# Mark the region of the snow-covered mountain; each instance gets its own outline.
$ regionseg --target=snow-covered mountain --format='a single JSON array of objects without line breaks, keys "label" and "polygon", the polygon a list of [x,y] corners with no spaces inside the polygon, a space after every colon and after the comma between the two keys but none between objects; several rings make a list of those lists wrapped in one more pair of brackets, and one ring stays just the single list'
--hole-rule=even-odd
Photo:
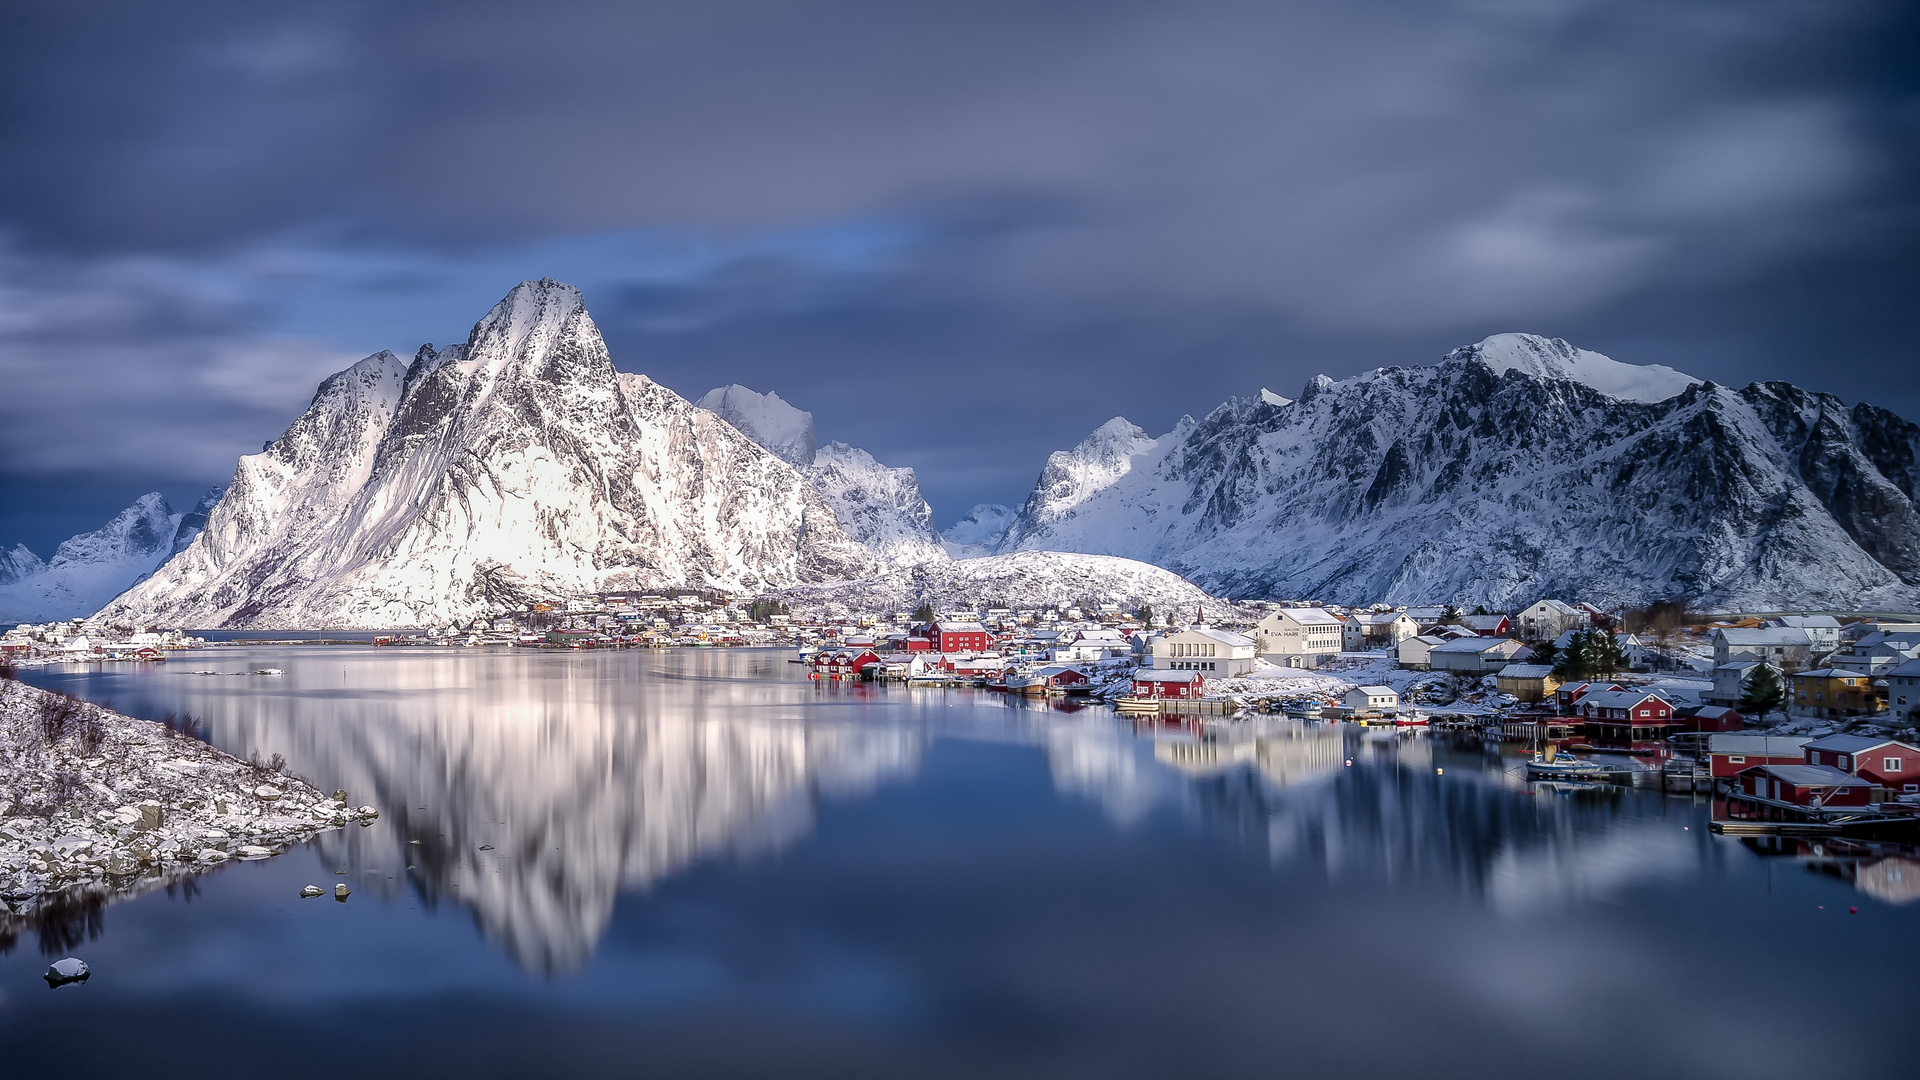
[{"label": "snow-covered mountain", "polygon": [[695,404],[716,413],[782,459],[797,465],[811,465],[816,457],[816,432],[812,414],[791,405],[773,392],[761,394],[737,383],[707,391]]},{"label": "snow-covered mountain", "polygon": [[0,622],[35,622],[88,616],[153,570],[197,535],[221,492],[215,488],[187,514],[176,513],[159,492],[145,494],[102,527],[64,540],[45,563],[22,544],[0,554]]},{"label": "snow-covered mountain", "polygon": [[771,392],[761,394],[735,383],[711,390],[699,399],[699,407],[712,410],[758,444],[793,464],[830,504],[841,527],[887,565],[910,565],[947,558],[929,506],[922,496],[913,469],[886,467],[865,451],[837,441],[816,449],[814,417]]},{"label": "snow-covered mountain", "polygon": [[114,620],[196,627],[401,627],[456,622],[535,600],[607,590],[690,584],[744,590],[870,573],[872,558],[837,525],[831,508],[796,470],[720,419],[640,375],[618,374],[576,288],[547,279],[522,283],[477,324],[465,345],[421,348],[410,364],[385,351],[325,380],[306,412],[261,454],[245,456],[202,533],[164,567],[101,613]]},{"label": "snow-covered mountain", "polygon": [[1001,550],[1057,550],[1120,555],[1171,568],[1214,592],[1237,597],[1315,597],[1337,602],[1449,602],[1506,607],[1551,594],[1630,604],[1677,596],[1723,611],[1912,606],[1920,601],[1920,514],[1916,514],[1920,428],[1884,410],[1771,381],[1733,391],[1663,368],[1625,365],[1555,340],[1508,333],[1452,352],[1437,366],[1378,369],[1344,381],[1316,377],[1292,403],[1271,393],[1225,402],[1199,422],[1187,417],[1158,440],[1116,418],[1075,449],[1053,454]]},{"label": "snow-covered mountain", "polygon": [[1016,515],[1016,511],[1002,503],[975,504],[969,512],[947,529],[940,532],[943,547],[953,558],[972,558],[990,555],[1002,545],[1004,538]]}]

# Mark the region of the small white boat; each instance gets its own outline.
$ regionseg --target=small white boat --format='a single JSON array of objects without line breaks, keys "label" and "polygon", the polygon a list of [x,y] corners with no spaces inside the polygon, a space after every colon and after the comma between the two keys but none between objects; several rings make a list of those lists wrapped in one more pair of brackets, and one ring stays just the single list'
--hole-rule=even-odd
[{"label": "small white boat", "polygon": [[1532,759],[1526,763],[1526,775],[1529,780],[1560,780],[1601,779],[1607,775],[1608,769],[1604,766],[1588,760],[1568,755],[1559,754],[1555,745],[1549,743],[1544,749],[1535,752]]}]

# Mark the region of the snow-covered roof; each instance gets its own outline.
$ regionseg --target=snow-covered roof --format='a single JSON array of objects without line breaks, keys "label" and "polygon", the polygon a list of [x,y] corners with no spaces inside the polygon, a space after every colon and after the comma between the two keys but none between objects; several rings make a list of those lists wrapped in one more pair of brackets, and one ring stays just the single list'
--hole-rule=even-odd
[{"label": "snow-covered roof", "polygon": [[1214,642],[1237,648],[1254,647],[1255,641],[1236,633],[1209,628],[1198,627],[1166,636],[1170,640],[1190,635],[1196,635]]},{"label": "snow-covered roof", "polygon": [[1623,690],[1619,691],[1596,691],[1585,696],[1581,701],[1582,706],[1589,705],[1600,708],[1630,708],[1650,698],[1666,699],[1656,693],[1645,691]]},{"label": "snow-covered roof", "polygon": [[1551,665],[1509,664],[1502,668],[1497,674],[1499,678],[1517,678],[1524,679],[1545,678],[1552,675],[1553,669]]},{"label": "snow-covered roof", "polygon": [[1855,753],[1886,745],[1907,745],[1897,740],[1885,737],[1874,737],[1849,734],[1833,734],[1808,743],[1805,748],[1844,753]]},{"label": "snow-covered roof", "polygon": [[1507,638],[1491,638],[1474,636],[1450,639],[1433,647],[1432,652],[1459,653],[1481,653],[1504,646],[1519,643]]},{"label": "snow-covered roof", "polygon": [[1395,696],[1396,692],[1391,687],[1376,685],[1365,685],[1354,688],[1359,692],[1366,693],[1369,697],[1390,696]]},{"label": "snow-covered roof", "polygon": [[1804,737],[1763,736],[1739,734],[1715,734],[1710,737],[1709,753],[1748,754],[1758,756],[1787,756],[1800,754],[1803,746],[1811,740]]},{"label": "snow-covered roof", "polygon": [[1303,625],[1337,625],[1341,622],[1338,617],[1320,608],[1280,608],[1275,610],[1270,617],[1284,618]]},{"label": "snow-covered roof", "polygon": [[1199,680],[1202,676],[1196,671],[1182,671],[1144,670],[1137,671],[1134,677],[1134,681],[1140,681],[1166,683],[1187,683]]},{"label": "snow-covered roof", "polygon": [[1716,631],[1716,636],[1730,646],[1768,646],[1811,645],[1811,640],[1804,629],[1788,627],[1745,628],[1727,627]]}]

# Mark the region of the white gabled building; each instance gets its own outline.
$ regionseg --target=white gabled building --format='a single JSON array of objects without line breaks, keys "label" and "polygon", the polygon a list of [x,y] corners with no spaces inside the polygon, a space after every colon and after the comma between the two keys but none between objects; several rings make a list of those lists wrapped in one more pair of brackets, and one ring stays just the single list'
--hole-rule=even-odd
[{"label": "white gabled building", "polygon": [[1278,608],[1268,614],[1254,627],[1258,654],[1280,667],[1312,669],[1320,667],[1340,653],[1343,646],[1343,623],[1339,618],[1319,608]]},{"label": "white gabled building", "polygon": [[1237,677],[1251,672],[1255,663],[1256,641],[1235,633],[1207,628],[1195,628],[1159,636],[1151,642],[1151,667],[1157,669],[1202,671],[1213,677]]},{"label": "white gabled building", "polygon": [[1359,612],[1351,614],[1343,620],[1343,645],[1346,651],[1360,651],[1370,648],[1395,648],[1402,640],[1418,635],[1418,624],[1403,611],[1384,612]]},{"label": "white gabled building", "polygon": [[1344,694],[1342,700],[1343,705],[1356,712],[1380,711],[1378,712],[1395,711],[1399,708],[1399,695],[1389,686],[1358,686]]},{"label": "white gabled building", "polygon": [[1433,648],[1453,639],[1440,635],[1420,635],[1404,639],[1396,645],[1396,658],[1401,667],[1416,670],[1429,670],[1432,665],[1430,654]]},{"label": "white gabled building", "polygon": [[1716,667],[1742,661],[1759,661],[1769,663],[1783,672],[1790,673],[1805,669],[1809,665],[1813,648],[1810,636],[1804,629],[1788,627],[1745,628],[1727,627],[1715,631],[1712,637],[1715,653],[1714,660]]},{"label": "white gabled building", "polygon": [[1513,622],[1513,630],[1528,640],[1552,640],[1571,630],[1591,628],[1592,620],[1588,613],[1573,605],[1557,599],[1542,599],[1520,612]]}]

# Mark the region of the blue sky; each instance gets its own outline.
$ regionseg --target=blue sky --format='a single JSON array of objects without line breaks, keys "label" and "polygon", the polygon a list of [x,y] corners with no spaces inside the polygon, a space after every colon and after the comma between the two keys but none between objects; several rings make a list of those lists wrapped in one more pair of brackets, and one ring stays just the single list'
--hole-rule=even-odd
[{"label": "blue sky", "polygon": [[619,364],[691,396],[730,381],[777,392],[818,415],[820,431],[917,470],[943,524],[977,501],[1019,501],[1046,457],[1116,414],[1157,432],[1228,397],[1386,365],[1426,363],[1493,332],[1528,331],[1735,385],[1777,377],[1920,417],[1912,296],[1920,282],[1913,158],[1919,118],[1912,5],[1844,0],[1466,0],[1394,3],[830,3],[489,4],[12,4],[0,52],[0,526],[0,540],[41,551],[155,488],[182,502],[286,426],[323,376],[373,351],[455,341],[518,280],[552,276],[581,286]]}]

